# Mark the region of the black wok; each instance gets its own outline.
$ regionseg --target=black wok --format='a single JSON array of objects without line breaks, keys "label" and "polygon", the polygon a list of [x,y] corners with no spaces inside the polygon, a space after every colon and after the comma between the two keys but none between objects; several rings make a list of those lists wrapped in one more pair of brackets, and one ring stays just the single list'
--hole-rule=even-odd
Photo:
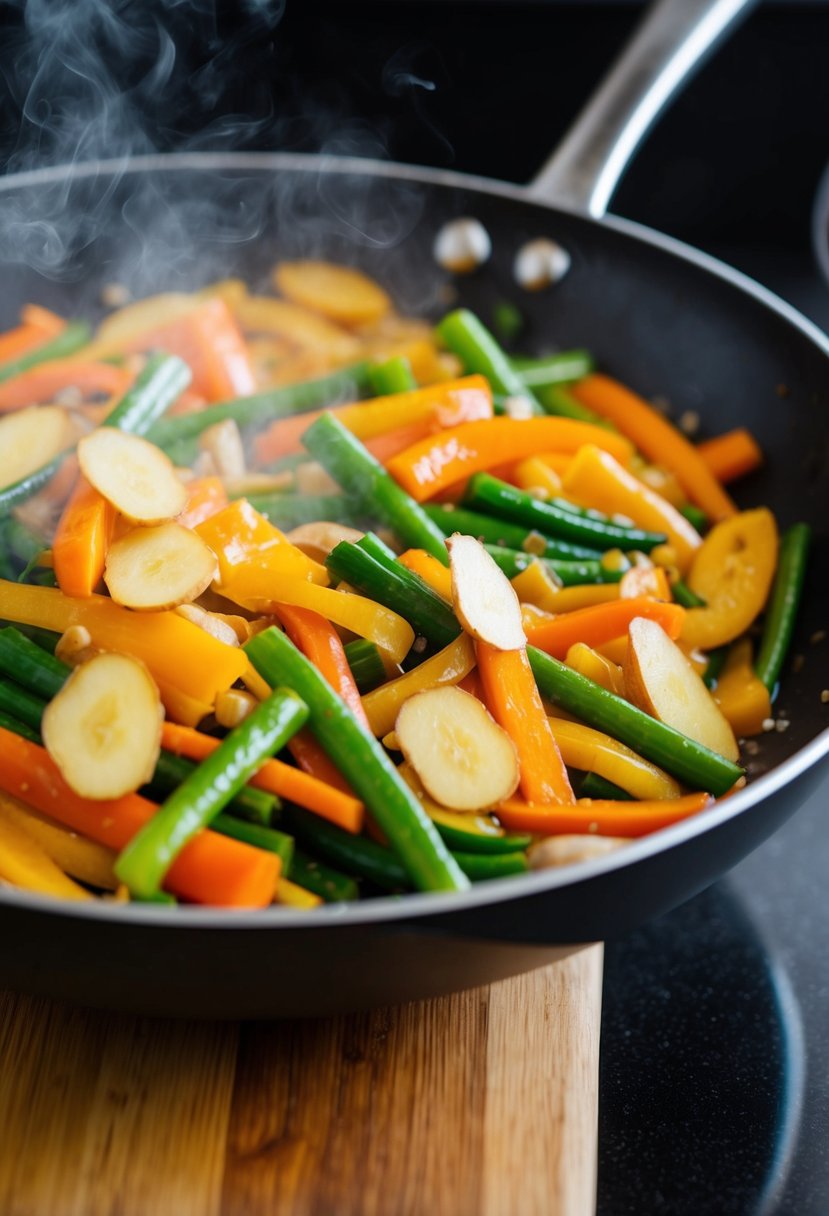
[{"label": "black wok", "polygon": [[[550,961],[580,943],[615,937],[698,892],[772,833],[813,791],[829,746],[825,651],[809,641],[827,622],[823,592],[829,578],[827,463],[829,456],[829,341],[796,312],[742,275],[671,240],[616,218],[597,221],[512,187],[451,174],[379,164],[283,155],[225,155],[154,158],[41,171],[0,183],[0,255],[4,286],[0,322],[11,323],[22,300],[34,300],[80,316],[97,312],[103,283],[126,280],[138,293],[195,286],[220,274],[236,273],[256,284],[279,257],[320,253],[359,264],[389,287],[402,308],[437,314],[445,305],[445,280],[430,255],[435,234],[448,218],[474,215],[491,233],[494,255],[485,269],[456,283],[458,300],[487,317],[503,299],[515,301],[527,319],[526,347],[590,345],[601,365],[648,396],[665,395],[675,411],[697,410],[705,435],[747,424],[769,456],[767,467],[737,488],[739,502],[770,505],[783,526],[801,518],[812,522],[815,542],[805,601],[793,649],[806,657],[800,670],[786,672],[778,704],[790,727],[763,736],[747,788],[719,806],[599,861],[478,885],[463,895],[414,895],[302,912],[279,908],[248,914],[202,909],[52,902],[9,889],[0,891],[0,983],[39,993],[134,1011],[193,1016],[287,1016],[325,1013],[430,996],[502,978]],[[523,241],[544,235],[562,243],[573,259],[568,275],[550,291],[528,296],[512,281],[512,259]],[[596,163],[573,197],[602,211]]]}]

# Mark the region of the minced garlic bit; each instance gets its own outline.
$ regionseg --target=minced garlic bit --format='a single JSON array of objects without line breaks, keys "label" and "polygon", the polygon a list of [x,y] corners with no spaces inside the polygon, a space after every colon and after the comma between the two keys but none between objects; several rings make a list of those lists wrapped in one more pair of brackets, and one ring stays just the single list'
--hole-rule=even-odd
[{"label": "minced garlic bit", "polygon": [[775,727],[777,733],[783,733],[790,727],[790,720],[781,717],[776,720]]},{"label": "minced garlic bit", "polygon": [[679,419],[679,427],[686,435],[693,435],[698,431],[700,424],[700,417],[698,412],[694,410],[685,410]]},{"label": "minced garlic bit", "polygon": [[762,728],[764,732],[772,732],[775,728],[775,719],[770,717],[763,720],[762,724]]},{"label": "minced garlic bit", "polygon": [[412,645],[411,650],[415,653],[419,654],[426,650],[427,644],[427,639],[423,636],[418,636]]},{"label": "minced garlic bit", "polygon": [[547,541],[541,533],[532,530],[526,537],[522,545],[523,550],[529,554],[536,556],[541,556],[546,552],[547,546]]},{"label": "minced garlic bit", "polygon": [[101,301],[104,306],[110,308],[119,308],[129,303],[132,298],[131,292],[124,284],[113,282],[104,285],[101,290]]},{"label": "minced garlic bit", "polygon": [[612,571],[625,571],[630,567],[630,563],[627,557],[621,549],[610,549],[603,554],[600,560],[600,564],[605,570]]},{"label": "minced garlic bit", "polygon": [[825,704],[829,703],[829,689],[823,689],[820,694],[821,703]]},{"label": "minced garlic bit", "polygon": [[568,252],[558,243],[546,238],[540,238],[527,243],[520,248],[513,263],[513,274],[519,285],[529,291],[537,291],[560,281],[569,270],[571,263],[571,258]]},{"label": "minced garlic bit", "polygon": [[810,642],[812,645],[816,645],[824,641],[827,636],[827,631],[824,629],[819,629],[812,634],[810,638]]},{"label": "minced garlic bit", "polygon": [[747,755],[752,756],[758,755],[760,751],[760,744],[754,739],[747,739],[744,744],[744,749]]}]

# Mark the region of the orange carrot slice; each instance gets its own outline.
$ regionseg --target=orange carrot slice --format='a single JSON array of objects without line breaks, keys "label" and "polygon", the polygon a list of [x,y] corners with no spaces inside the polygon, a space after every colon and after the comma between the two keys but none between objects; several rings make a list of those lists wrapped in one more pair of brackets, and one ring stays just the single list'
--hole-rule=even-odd
[{"label": "orange carrot slice", "polygon": [[[276,759],[265,762],[249,781],[251,785],[295,802],[349,832],[356,834],[362,830],[364,819],[363,803],[355,797],[329,784]],[[195,761],[203,760],[220,745],[220,740],[188,727],[165,721],[162,727],[162,748]]]},{"label": "orange carrot slice", "polygon": [[713,475],[722,483],[728,483],[753,471],[763,464],[763,454],[757,442],[746,428],[737,428],[728,432],[697,444],[697,451]]},{"label": "orange carrot slice", "polygon": [[572,806],[540,806],[514,799],[507,800],[497,807],[496,814],[503,827],[510,831],[520,831],[543,835],[579,833],[631,837],[641,836],[671,825],[714,805],[714,799],[704,791],[677,798],[652,801],[627,802],[581,799]]},{"label": "orange carrot slice", "polygon": [[612,378],[597,373],[586,377],[571,387],[571,391],[581,403],[615,424],[623,434],[627,435],[645,456],[673,472],[691,500],[704,510],[716,522],[735,514],[736,508],[698,451],[666,418],[639,396]]},{"label": "orange carrot slice", "polygon": [[578,642],[583,642],[592,647],[600,646],[625,633],[634,617],[643,617],[656,621],[673,640],[679,636],[686,610],[676,604],[658,601],[641,596],[604,603],[566,613],[541,623],[528,633],[529,643],[558,658],[564,659],[570,646]]},{"label": "orange carrot slice", "polygon": [[568,776],[543,706],[525,650],[499,650],[485,642],[477,641],[476,650],[485,703],[496,721],[510,736],[518,752],[520,772],[520,790],[528,802],[543,804],[573,804],[574,797]]},{"label": "orange carrot slice", "polygon": [[61,390],[70,388],[78,390],[84,399],[100,394],[110,398],[121,398],[133,380],[133,374],[125,368],[102,362],[84,362],[67,358],[38,365],[0,385],[0,413],[35,404],[51,402]]}]

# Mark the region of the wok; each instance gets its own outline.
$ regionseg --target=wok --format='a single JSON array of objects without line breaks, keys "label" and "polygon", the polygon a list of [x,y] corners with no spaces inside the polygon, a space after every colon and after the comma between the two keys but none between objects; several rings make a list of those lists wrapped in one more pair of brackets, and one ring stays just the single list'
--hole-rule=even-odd
[{"label": "wok", "polygon": [[[103,283],[126,280],[136,293],[196,286],[220,274],[236,273],[256,284],[279,257],[322,255],[359,264],[389,287],[402,308],[437,315],[446,305],[446,280],[431,258],[435,234],[449,218],[473,215],[488,228],[494,249],[489,265],[454,284],[459,302],[488,317],[497,303],[512,299],[527,319],[527,347],[590,345],[601,365],[648,396],[667,395],[675,411],[696,410],[708,435],[745,423],[756,435],[770,460],[736,491],[741,503],[768,503],[783,526],[803,518],[815,527],[814,552],[793,652],[806,656],[799,672],[787,671],[778,704],[790,726],[762,737],[747,788],[720,805],[598,861],[477,885],[466,894],[419,894],[302,912],[279,908],[249,914],[199,908],[53,902],[8,889],[0,891],[0,980],[8,986],[106,1007],[169,1015],[228,1017],[317,1015],[440,994],[506,977],[551,961],[585,942],[616,937],[700,891],[772,833],[813,791],[829,746],[821,689],[829,683],[810,638],[828,622],[820,593],[829,578],[827,459],[829,455],[829,344],[821,333],[771,293],[715,260],[628,221],[601,217],[617,177],[642,133],[683,74],[737,13],[740,3],[671,1],[654,12],[573,134],[529,189],[406,166],[279,154],[176,155],[35,171],[0,183],[4,321],[11,324],[21,301],[34,300],[74,315],[95,315]],[[516,286],[510,269],[518,247],[536,237],[553,237],[571,254],[571,269],[553,289],[530,295]]]}]

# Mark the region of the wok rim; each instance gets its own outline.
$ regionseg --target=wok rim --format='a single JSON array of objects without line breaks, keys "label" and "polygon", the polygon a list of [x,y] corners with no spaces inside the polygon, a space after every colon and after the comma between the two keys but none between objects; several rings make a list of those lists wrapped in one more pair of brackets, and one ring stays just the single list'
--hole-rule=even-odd
[{"label": "wok rim", "polygon": [[[418,892],[399,897],[382,896],[362,902],[323,905],[309,912],[278,906],[243,910],[185,905],[171,909],[162,905],[120,904],[102,899],[76,902],[5,887],[0,890],[0,906],[57,916],[164,928],[238,930],[325,929],[406,922],[505,903],[580,884],[633,865],[688,842],[745,813],[804,774],[829,754],[829,725],[792,756],[731,797],[672,826],[636,839],[609,855],[584,862],[476,883],[464,892]],[[476,175],[364,158],[301,153],[259,152],[201,152],[158,154],[52,166],[12,174],[0,180],[0,194],[72,179],[160,171],[275,170],[359,174],[476,192],[574,216],[600,228],[608,228],[697,267],[743,292],[798,330],[829,359],[829,337],[791,305],[743,273],[681,241],[627,219],[610,215],[597,218],[567,205],[530,196],[528,188]]]}]

